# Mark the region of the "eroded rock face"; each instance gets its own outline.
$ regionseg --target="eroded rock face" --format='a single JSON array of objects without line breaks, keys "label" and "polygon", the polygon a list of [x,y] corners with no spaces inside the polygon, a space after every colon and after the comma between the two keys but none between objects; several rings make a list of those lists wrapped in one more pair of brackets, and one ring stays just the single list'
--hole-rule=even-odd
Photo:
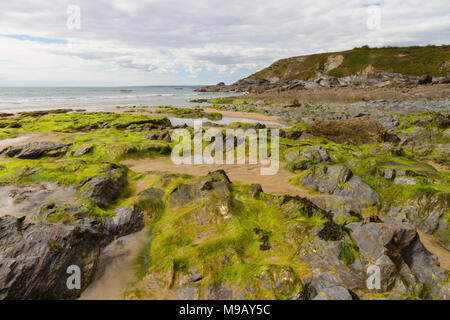
[{"label": "eroded rock face", "polygon": [[309,126],[308,127],[305,132],[312,135],[325,137],[337,143],[346,143],[358,145],[369,143],[377,143],[385,141],[385,139],[387,132],[379,122],[366,116],[340,121],[326,120],[322,120],[316,121]]},{"label": "eroded rock face", "polygon": [[286,150],[284,155],[287,165],[290,170],[304,170],[310,168],[314,164],[316,164],[327,161],[331,158],[328,153],[324,148],[319,145],[316,145],[303,150],[296,148]]},{"label": "eroded rock face", "polygon": [[341,165],[329,166],[319,166],[315,170],[310,172],[299,181],[303,185],[309,187],[322,193],[337,195],[354,199],[358,199],[371,204],[377,203],[379,199],[378,194],[357,176],[353,175],[352,171],[346,167]]},{"label": "eroded rock face", "polygon": [[66,144],[58,143],[47,141],[42,141],[38,142],[34,142],[27,144],[19,146],[14,146],[8,147],[0,151],[0,155],[5,155],[9,157],[13,157],[23,159],[35,159],[39,158],[44,155],[49,155],[54,156],[59,155],[65,153],[68,149],[70,145]]},{"label": "eroded rock face", "polygon": [[415,198],[409,199],[405,205],[394,203],[389,208],[385,208],[386,213],[391,217],[406,218],[418,228],[422,231],[428,234],[433,235],[440,244],[448,250],[450,250],[450,234],[447,217],[450,206],[450,193],[442,193],[436,194],[431,190],[419,193]]},{"label": "eroded rock face", "polygon": [[183,184],[179,186],[176,190],[174,190],[170,196],[170,202],[172,206],[181,206],[198,199],[204,198],[210,195],[228,196],[230,193],[230,187],[231,183],[227,175],[222,169],[218,171],[210,172],[206,177],[201,179],[198,183],[192,184]]},{"label": "eroded rock face", "polygon": [[[0,299],[72,299],[78,297],[91,281],[96,269],[101,250],[116,237],[120,237],[139,230],[143,228],[142,213],[128,208],[116,209],[116,216],[112,218],[106,218],[103,224],[97,220],[89,218],[78,220],[68,224],[55,224],[44,222],[28,222],[21,218],[6,216],[0,217],[0,276]],[[68,267],[73,265],[79,267],[81,272],[81,289],[68,289],[67,280],[70,275],[67,271]]]},{"label": "eroded rock face", "polygon": [[111,164],[104,169],[105,174],[87,179],[88,180],[83,181],[81,188],[81,195],[89,198],[96,204],[102,206],[107,206],[111,204],[117,197],[122,187],[126,182],[126,174],[125,170],[115,164]]}]

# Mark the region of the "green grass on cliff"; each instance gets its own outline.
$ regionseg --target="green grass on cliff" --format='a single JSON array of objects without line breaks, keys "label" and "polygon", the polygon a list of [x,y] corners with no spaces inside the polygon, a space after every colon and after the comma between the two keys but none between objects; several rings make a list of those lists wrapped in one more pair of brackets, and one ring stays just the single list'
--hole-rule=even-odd
[{"label": "green grass on cliff", "polygon": [[364,70],[367,66],[372,65],[375,69],[393,73],[399,73],[407,75],[419,75],[428,74],[434,76],[444,76],[450,74],[450,46],[444,45],[445,46],[406,47],[369,48],[365,47],[346,51],[317,54],[295,57],[278,60],[270,66],[255,73],[247,78],[252,80],[261,79],[269,79],[277,76],[282,81],[287,81],[296,79],[305,80],[316,77],[316,70],[323,70],[325,64],[330,56],[342,55],[344,59],[341,65],[327,73],[332,76],[341,77],[355,74],[360,71]]}]

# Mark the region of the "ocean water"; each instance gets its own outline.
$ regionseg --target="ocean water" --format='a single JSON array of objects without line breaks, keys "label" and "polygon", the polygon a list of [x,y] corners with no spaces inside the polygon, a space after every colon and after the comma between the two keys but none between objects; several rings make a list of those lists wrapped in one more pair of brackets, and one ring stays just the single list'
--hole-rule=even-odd
[{"label": "ocean water", "polygon": [[190,86],[147,86],[145,87],[0,87],[0,112],[13,112],[50,109],[59,108],[71,108],[84,109],[88,111],[100,111],[118,106],[192,106],[197,104],[188,102],[192,99],[223,97],[237,94],[235,93],[215,93],[193,92],[196,87]]}]

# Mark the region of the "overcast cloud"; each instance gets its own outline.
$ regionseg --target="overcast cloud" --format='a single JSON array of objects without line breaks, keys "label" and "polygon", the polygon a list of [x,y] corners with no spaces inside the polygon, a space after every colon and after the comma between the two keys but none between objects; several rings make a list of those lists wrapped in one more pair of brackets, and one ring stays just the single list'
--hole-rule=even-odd
[{"label": "overcast cloud", "polygon": [[[383,1],[349,0],[278,0],[274,1],[196,0],[72,0],[68,1],[54,0],[31,0],[5,1],[1,3],[0,18],[0,86],[11,85],[22,86],[35,85],[129,85],[184,84],[208,84],[223,81],[230,83],[258,70],[281,58],[313,53],[344,50],[367,44],[371,46],[445,44],[450,43],[450,0],[387,0]],[[67,9],[69,5],[79,6],[81,13],[81,29],[69,29],[66,24],[69,15]],[[376,29],[367,27],[367,21],[371,15],[367,9],[374,6],[381,10],[381,25]]]}]

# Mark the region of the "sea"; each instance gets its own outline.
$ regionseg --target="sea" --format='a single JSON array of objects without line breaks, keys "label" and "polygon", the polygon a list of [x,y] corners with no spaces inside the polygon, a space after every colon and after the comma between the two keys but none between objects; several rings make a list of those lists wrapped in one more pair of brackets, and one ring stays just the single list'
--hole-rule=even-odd
[{"label": "sea", "polygon": [[[26,111],[60,109],[84,110],[88,112],[111,111],[117,107],[150,106],[169,106],[178,107],[207,106],[189,100],[196,99],[208,99],[235,96],[243,93],[197,92],[193,91],[199,86],[144,86],[140,87],[0,87],[0,113],[12,113]],[[195,121],[212,122],[221,125],[226,125],[237,121],[251,123],[259,122],[268,125],[281,125],[277,122],[257,120],[246,118],[224,116],[220,121],[211,121],[205,118],[199,119],[185,119],[169,117],[172,125],[181,125],[186,124],[192,126]]]},{"label": "sea", "polygon": [[193,91],[199,86],[143,86],[141,87],[0,87],[0,112],[14,112],[51,109],[59,108],[84,109],[87,111],[101,111],[119,106],[164,106],[187,107],[199,104],[188,102],[192,99],[209,99],[236,95],[236,93],[221,93],[199,92]]}]

